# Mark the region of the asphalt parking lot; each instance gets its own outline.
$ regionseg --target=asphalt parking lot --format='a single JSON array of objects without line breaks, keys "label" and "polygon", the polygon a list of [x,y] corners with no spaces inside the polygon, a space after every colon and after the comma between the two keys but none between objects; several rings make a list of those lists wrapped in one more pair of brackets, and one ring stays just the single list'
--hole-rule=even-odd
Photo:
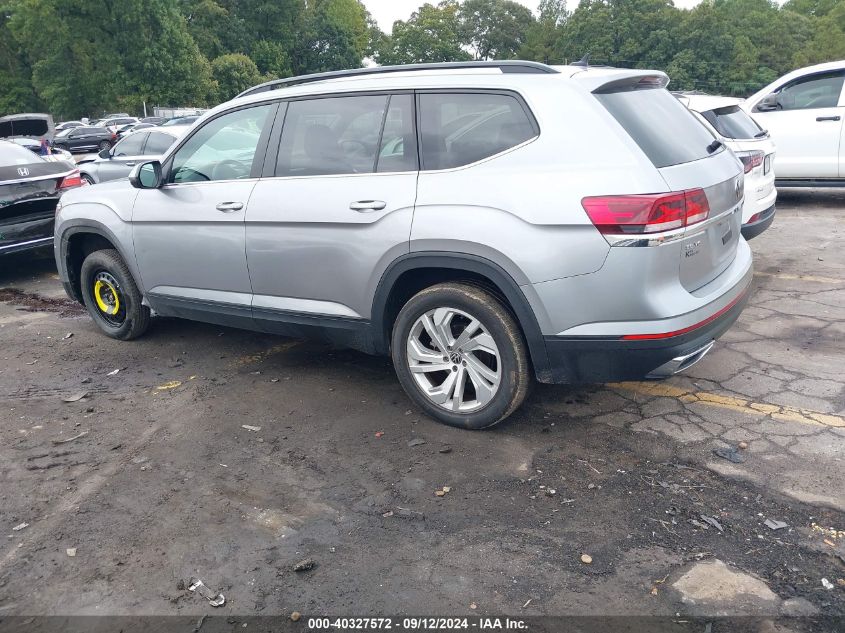
[{"label": "asphalt parking lot", "polygon": [[[658,383],[537,387],[524,408],[491,432],[469,432],[443,427],[423,417],[403,394],[387,360],[321,345],[175,320],[158,320],[146,338],[127,344],[104,338],[80,308],[65,299],[50,259],[31,256],[0,259],[0,609],[0,614],[222,614],[235,616],[305,614],[668,614],[845,615],[845,191],[782,191],[775,225],[751,243],[755,256],[755,288],[747,310],[707,357],[683,375]],[[217,610],[185,587],[193,576],[226,597]],[[719,458],[713,450],[740,446],[738,463]],[[787,524],[773,530],[766,520]]]}]

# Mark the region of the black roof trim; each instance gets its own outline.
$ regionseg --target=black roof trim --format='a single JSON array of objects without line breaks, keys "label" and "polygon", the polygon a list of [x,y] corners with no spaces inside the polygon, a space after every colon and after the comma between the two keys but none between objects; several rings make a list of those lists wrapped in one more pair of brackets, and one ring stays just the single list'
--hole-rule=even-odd
[{"label": "black roof trim", "polygon": [[508,73],[529,74],[556,74],[560,72],[549,66],[538,62],[509,60],[507,61],[447,62],[443,63],[427,63],[352,69],[312,74],[269,81],[253,87],[239,94],[236,98],[296,85],[339,78],[416,71],[488,68],[498,68],[504,74]]}]

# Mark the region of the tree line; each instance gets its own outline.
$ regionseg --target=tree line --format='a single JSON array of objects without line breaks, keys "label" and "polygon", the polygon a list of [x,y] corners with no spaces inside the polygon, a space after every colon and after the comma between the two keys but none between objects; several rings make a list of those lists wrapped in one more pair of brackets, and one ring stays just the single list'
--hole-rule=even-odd
[{"label": "tree line", "polygon": [[395,64],[520,58],[554,64],[569,63],[590,54],[590,63],[666,70],[674,88],[746,96],[792,68],[845,57],[845,0],[790,0],[781,7],[771,0],[706,0],[691,10],[677,9],[670,0],[570,0],[540,0],[536,13],[512,0],[449,0],[424,4],[405,21],[395,21],[389,34],[381,31],[360,0],[0,0],[0,114],[46,110],[61,118],[100,114],[105,110],[141,111],[142,104],[209,106],[229,99],[246,88],[272,78],[362,66],[370,60],[380,64]]}]

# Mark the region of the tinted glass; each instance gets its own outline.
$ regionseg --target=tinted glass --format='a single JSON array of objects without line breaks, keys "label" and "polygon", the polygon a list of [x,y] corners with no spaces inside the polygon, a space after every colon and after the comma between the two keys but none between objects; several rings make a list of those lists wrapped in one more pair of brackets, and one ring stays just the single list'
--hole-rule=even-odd
[{"label": "tinted glass", "polygon": [[144,154],[151,155],[160,155],[165,153],[175,141],[174,137],[158,132],[151,132],[146,146],[144,150]]},{"label": "tinted glass", "polygon": [[375,170],[381,132],[388,96],[353,96],[296,101],[289,104],[279,150],[276,174],[280,176],[310,176],[336,174],[371,173]]},{"label": "tinted glass", "polygon": [[474,93],[470,94],[424,94],[420,96],[420,113],[423,168],[429,170],[452,168],[472,163],[504,151],[536,136],[536,132],[529,117],[518,100],[512,96],[497,94]]},{"label": "tinted glass", "polygon": [[260,138],[270,113],[275,106],[270,104],[256,107],[235,111],[206,122],[178,151],[175,155],[171,173],[170,182],[200,182],[249,178],[252,170],[252,166]]},{"label": "tinted glass", "polygon": [[390,99],[384,126],[377,165],[377,172],[395,172],[416,171],[418,160],[416,138],[414,130],[414,116],[413,99],[411,95],[393,95]]},{"label": "tinted glass", "polygon": [[714,140],[712,134],[697,120],[691,112],[665,89],[654,88],[595,94],[597,98],[639,146],[657,168],[699,160],[709,155],[707,148]]},{"label": "tinted glass", "polygon": [[779,109],[788,110],[837,107],[845,76],[841,73],[828,73],[800,79],[790,84],[779,92],[778,97]]},{"label": "tinted glass", "polygon": [[115,145],[113,153],[114,156],[136,156],[141,155],[143,146],[147,136],[147,134],[142,132],[129,135]]},{"label": "tinted glass", "polygon": [[762,129],[750,116],[737,106],[730,106],[702,112],[701,115],[724,137],[734,139],[753,139],[756,135],[761,133]]},{"label": "tinted glass", "polygon": [[30,165],[43,160],[24,147],[9,143],[0,142],[0,167],[20,165]]}]

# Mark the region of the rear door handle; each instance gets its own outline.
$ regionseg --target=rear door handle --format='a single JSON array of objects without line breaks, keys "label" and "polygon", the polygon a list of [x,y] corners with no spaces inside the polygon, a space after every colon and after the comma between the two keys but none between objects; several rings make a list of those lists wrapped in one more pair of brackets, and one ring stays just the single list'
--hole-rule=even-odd
[{"label": "rear door handle", "polygon": [[382,210],[387,207],[386,202],[377,200],[364,200],[353,202],[348,206],[352,210],[360,212],[369,212]]},{"label": "rear door handle", "polygon": [[244,206],[242,202],[220,202],[216,207],[217,210],[226,213],[231,213],[242,210]]},{"label": "rear door handle", "polygon": [[130,162],[126,162],[125,165],[128,166],[135,166],[136,164],[135,160]]},{"label": "rear door handle", "polygon": [[816,119],[817,122],[832,121],[840,121],[841,117],[837,115],[838,116],[818,117]]}]

